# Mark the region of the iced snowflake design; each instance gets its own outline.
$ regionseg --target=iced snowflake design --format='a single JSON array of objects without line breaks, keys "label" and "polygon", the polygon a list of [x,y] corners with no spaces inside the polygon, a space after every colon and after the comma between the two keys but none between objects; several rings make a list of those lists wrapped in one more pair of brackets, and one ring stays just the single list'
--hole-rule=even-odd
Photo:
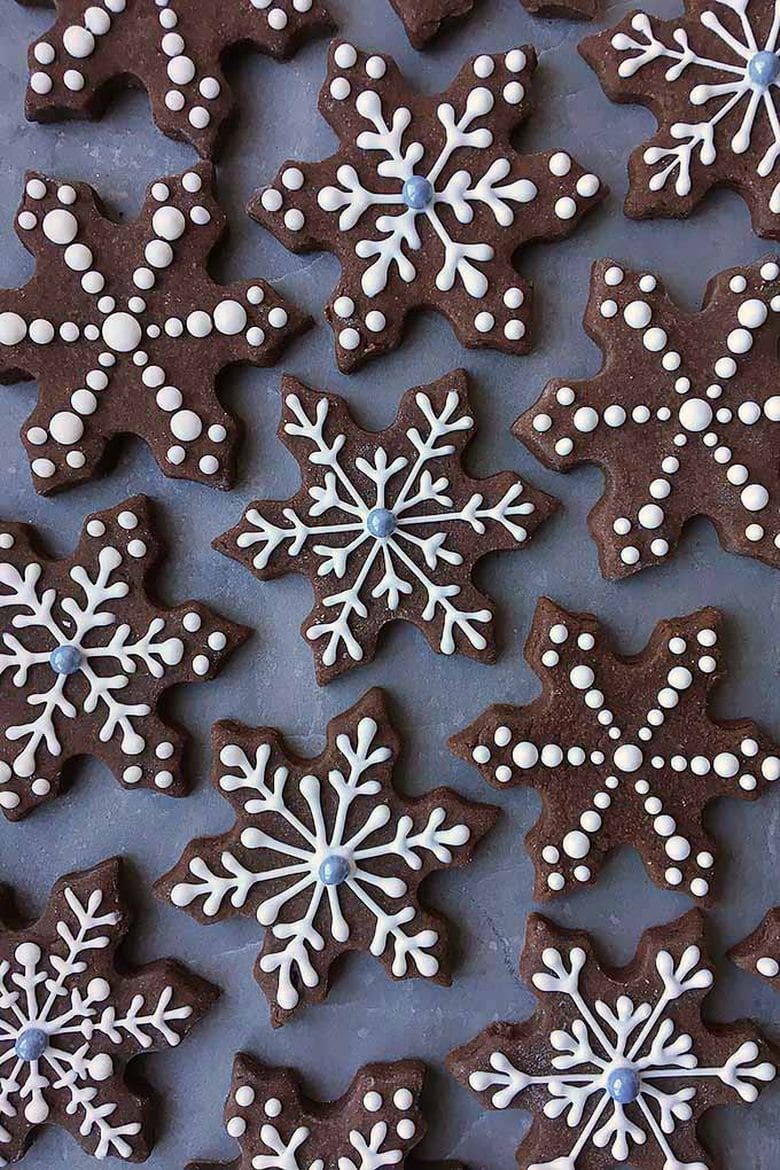
[{"label": "iced snowflake design", "polygon": [[730,951],[729,958],[740,967],[752,974],[759,975],[772,985],[776,990],[780,991],[780,906],[771,909],[753,933]]},{"label": "iced snowflake design", "polygon": [[701,1017],[701,1002],[713,984],[713,972],[704,952],[702,919],[695,911],[676,922],[645,932],[634,961],[621,971],[602,967],[587,936],[560,930],[539,915],[531,915],[522,966],[523,976],[534,987],[539,1003],[535,1017],[522,1024],[494,1024],[449,1058],[452,1069],[491,1109],[531,1108],[536,1123],[518,1152],[518,1163],[529,1170],[610,1170],[615,1163],[629,1162],[640,1170],[707,1170],[711,1164],[695,1133],[699,1120],[711,1108],[737,1100],[751,1104],[777,1073],[765,1042],[751,1024],[740,1022],[710,1028]]},{"label": "iced snowflake design", "polygon": [[[410,1060],[363,1066],[338,1102],[318,1103],[304,1096],[298,1075],[291,1069],[268,1067],[241,1053],[234,1062],[232,1085],[225,1111],[226,1132],[240,1144],[242,1154],[234,1170],[319,1170],[338,1166],[340,1170],[381,1170],[385,1167],[413,1167],[408,1154],[420,1142],[426,1130],[419,1104],[425,1069],[420,1063]],[[220,1170],[200,1163],[187,1170]],[[436,1170],[431,1163],[416,1163],[418,1169]],[[451,1162],[450,1170],[463,1170]]]},{"label": "iced snowflake design", "polygon": [[160,882],[161,894],[206,923],[240,914],[251,915],[268,929],[255,974],[270,1003],[274,1026],[285,1022],[301,1001],[319,1002],[327,995],[329,970],[338,955],[351,950],[370,951],[395,978],[418,976],[449,982],[446,967],[447,943],[440,919],[425,912],[418,902],[418,888],[431,871],[468,863],[478,841],[494,821],[494,809],[462,800],[453,790],[441,788],[416,801],[400,797],[392,786],[392,770],[399,746],[381,692],[374,690],[328,726],[328,747],[317,760],[304,760],[290,754],[277,731],[217,723],[214,736],[216,786],[230,800],[239,816],[234,827],[224,835],[192,841],[175,869]]},{"label": "iced snowflake design", "polygon": [[125,1065],[136,1055],[177,1045],[215,999],[217,990],[171,961],[156,962],[131,974],[117,974],[113,957],[128,930],[125,908],[118,888],[119,863],[115,860],[60,880],[52,891],[47,909],[37,923],[23,930],[3,930],[0,936],[0,1062],[4,1071],[0,1084],[0,1166],[20,1159],[36,1128],[53,1122],[69,1130],[87,1152],[101,1159],[108,1156],[138,1161],[148,1157],[151,1146],[147,1101],[124,1083]]},{"label": "iced snowflake design", "polygon": [[111,438],[130,431],[146,441],[165,474],[227,488],[232,485],[239,424],[218,403],[214,383],[221,369],[241,361],[265,367],[275,362],[285,344],[304,329],[307,320],[262,281],[219,285],[207,273],[207,259],[224,233],[225,220],[213,194],[213,171],[208,164],[151,184],[140,217],[123,225],[106,216],[95,191],[87,184],[58,183],[38,174],[28,174],[23,202],[16,221],[20,240],[37,261],[34,278],[20,290],[0,290],[0,380],[31,378],[39,383],[39,403],[22,430],[36,489],[46,494],[96,476]]},{"label": "iced snowflake design", "polygon": [[536,404],[517,421],[514,432],[547,465],[565,471],[584,462],[596,463],[606,471],[606,491],[589,518],[605,577],[624,577],[670,557],[689,518],[706,514],[713,522],[725,549],[780,567],[780,466],[776,455],[780,431],[777,347],[780,328],[780,264],[767,258],[752,267],[726,270],[708,284],[702,311],[696,316],[678,309],[652,274],[635,274],[608,260],[595,263],[584,326],[605,354],[603,368],[593,379],[575,382],[551,381]]},{"label": "iced snowflake design", "polygon": [[249,506],[239,524],[216,542],[216,547],[252,570],[262,580],[297,571],[308,576],[315,592],[315,606],[302,628],[315,654],[318,681],[322,684],[374,656],[379,633],[386,623],[399,619],[412,621],[423,631],[433,649],[448,656],[458,651],[487,662],[495,659],[491,604],[471,583],[472,567],[486,553],[521,547],[556,507],[556,502],[507,471],[484,481],[469,478],[461,466],[461,455],[474,429],[464,371],[457,371],[434,384],[405,393],[395,423],[377,435],[359,429],[342,399],[309,390],[293,379],[284,379],[284,407],[280,436],[298,460],[305,483],[295,497],[285,502],[258,501]]},{"label": "iced snowflake design", "polygon": [[584,214],[605,195],[596,175],[586,173],[564,152],[520,156],[511,145],[511,133],[531,112],[526,96],[537,61],[533,48],[514,49],[502,56],[481,55],[465,65],[448,90],[431,98],[413,91],[390,57],[364,54],[348,43],[332,46],[328,76],[320,96],[320,109],[341,141],[337,153],[321,163],[286,162],[273,184],[255,196],[248,211],[294,252],[325,249],[337,254],[343,273],[326,312],[335,332],[338,364],[345,373],[400,343],[407,315],[417,308],[434,308],[446,316],[463,344],[471,348],[488,346],[514,353],[527,353],[530,290],[511,264],[515,251],[530,240],[553,240],[570,234]]},{"label": "iced snowflake design", "polygon": [[[58,0],[53,0],[58,14],[54,26],[29,50],[29,83],[26,102],[27,118],[45,123],[57,118],[100,118],[112,93],[131,75],[148,93],[155,122],[168,137],[187,141],[203,156],[211,155],[224,124],[234,109],[234,99],[221,67],[222,60],[236,45],[249,46],[276,59],[288,59],[306,38],[333,28],[326,7],[317,0],[225,0],[204,10],[203,0]],[[17,0],[24,5],[40,4],[42,0]]]},{"label": "iced snowflake design", "polygon": [[712,186],[723,184],[739,188],[749,205],[757,234],[780,239],[780,170],[780,119],[777,101],[780,78],[780,1],[772,0],[685,0],[685,17],[663,22],[642,12],[630,14],[619,25],[584,41],[579,49],[598,76],[607,95],[617,102],[641,102],[656,114],[659,132],[633,153],[629,166],[631,186],[626,205],[627,214],[640,218],[655,215],[686,216]]},{"label": "iced snowflake design", "polygon": [[710,609],[658,623],[645,650],[629,658],[615,654],[600,623],[592,615],[571,613],[545,598],[538,605],[526,649],[527,660],[542,681],[542,695],[526,707],[499,705],[490,708],[451,741],[453,751],[476,764],[487,781],[497,788],[529,785],[543,795],[543,812],[527,841],[536,870],[536,897],[548,898],[596,879],[607,852],[626,843],[638,849],[657,885],[691,893],[698,901],[710,897],[717,851],[702,826],[705,808],[720,795],[753,800],[780,777],[778,753],[750,720],[717,721],[709,714],[709,692],[724,673],[719,661],[720,612]]},{"label": "iced snowflake design", "polygon": [[147,596],[143,580],[158,560],[159,548],[145,497],[135,497],[111,510],[88,517],[74,557],[56,561],[39,552],[35,531],[25,525],[0,522],[0,809],[15,820],[58,793],[63,769],[70,757],[87,753],[100,757],[128,787],[145,787],[179,796],[186,788],[182,770],[183,734],[155,710],[162,694],[176,683],[214,677],[228,653],[245,639],[247,630],[217,616],[198,602],[166,610]]}]

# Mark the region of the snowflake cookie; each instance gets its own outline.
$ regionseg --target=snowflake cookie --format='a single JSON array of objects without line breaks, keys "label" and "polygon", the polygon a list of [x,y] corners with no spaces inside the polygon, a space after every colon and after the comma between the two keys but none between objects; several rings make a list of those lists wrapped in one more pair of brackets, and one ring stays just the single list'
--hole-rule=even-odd
[{"label": "snowflake cookie", "polygon": [[274,364],[285,345],[307,327],[308,321],[263,281],[218,285],[207,271],[207,258],[224,234],[226,221],[215,199],[211,165],[200,164],[192,170],[151,184],[140,217],[122,225],[108,216],[92,186],[58,182],[30,172],[16,223],[20,240],[36,260],[36,272],[26,287],[0,291],[0,382],[34,379],[39,385],[38,405],[22,429],[36,489],[44,495],[96,476],[110,439],[127,432],[144,438],[165,474],[226,488],[232,487],[239,423],[218,404],[214,383],[221,369],[241,361],[264,367]]},{"label": "snowflake cookie", "polygon": [[606,190],[565,152],[521,155],[511,145],[513,130],[531,114],[527,93],[537,62],[531,46],[495,56],[481,55],[466,64],[446,92],[431,97],[412,90],[390,57],[362,53],[348,43],[334,43],[318,107],[341,141],[337,154],[319,163],[285,162],[273,184],[255,195],[248,211],[294,252],[332,251],[341,262],[342,274],[326,312],[335,334],[338,365],[345,373],[400,344],[407,315],[424,307],[446,315],[461,342],[470,348],[491,347],[518,354],[529,351],[530,289],[513,268],[513,254],[529,241],[557,239],[569,235],[586,212],[603,198]]},{"label": "snowflake cookie", "polygon": [[[367,1065],[358,1072],[344,1095],[335,1102],[324,1103],[305,1097],[298,1074],[292,1069],[267,1067],[243,1053],[235,1058],[230,1095],[224,1109],[227,1134],[238,1141],[242,1154],[230,1170],[373,1170],[393,1166],[403,1170],[464,1170],[460,1163],[414,1163],[408,1154],[423,1139],[426,1127],[419,1105],[425,1070],[420,1062],[408,1060]],[[186,1170],[229,1170],[212,1164],[191,1164]]]},{"label": "snowflake cookie", "polygon": [[778,340],[780,329],[780,264],[766,259],[750,267],[726,270],[708,283],[703,310],[694,316],[674,305],[655,276],[631,273],[609,260],[595,263],[584,327],[605,355],[601,371],[591,379],[576,382],[550,381],[538,402],[515,423],[514,433],[547,465],[563,471],[584,462],[599,464],[606,474],[606,491],[588,519],[605,577],[620,578],[667,559],[678,543],[684,524],[695,515],[709,516],[725,549],[780,567],[780,467],[777,456],[780,427]]},{"label": "snowflake cookie", "polygon": [[418,887],[432,871],[468,863],[478,842],[493,824],[497,811],[491,806],[466,801],[451,789],[439,788],[416,800],[396,793],[392,774],[399,747],[382,692],[375,689],[328,725],[327,747],[316,760],[290,753],[278,731],[226,722],[214,726],[215,785],[237,811],[235,826],[223,835],[191,841],[175,869],[159,882],[159,893],[204,923],[244,914],[268,928],[254,974],[270,1002],[273,1026],[285,1023],[300,1001],[320,1002],[327,996],[330,967],[341,954],[355,950],[374,954],[394,978],[420,976],[449,984],[446,924],[419,904]]},{"label": "snowflake cookie", "polygon": [[534,989],[539,1003],[535,1015],[524,1023],[495,1023],[448,1058],[454,1076],[478,1094],[487,1109],[526,1108],[534,1113],[534,1124],[517,1153],[521,1170],[611,1170],[615,1163],[629,1162],[639,1170],[708,1170],[713,1164],[697,1136],[698,1121],[712,1108],[738,1101],[754,1103],[763,1085],[776,1077],[775,1056],[750,1021],[710,1025],[701,1017],[701,1004],[714,982],[713,966],[705,954],[703,919],[695,910],[677,921],[644,932],[634,960],[621,970],[602,965],[588,934],[564,931],[537,914],[530,915],[521,969],[522,978]]},{"label": "snowflake cookie", "polygon": [[127,908],[121,892],[120,862],[115,858],[87,871],[63,877],[54,887],[43,915],[30,926],[19,925],[6,892],[0,936],[0,1058],[4,1071],[0,1086],[0,1166],[19,1160],[40,1125],[56,1124],[68,1130],[87,1152],[99,1159],[110,1157],[142,1162],[153,1145],[153,1113],[145,1097],[125,1082],[125,1066],[137,1055],[176,1046],[214,1002],[218,990],[171,960],[157,961],[132,972],[115,969],[115,956],[129,929]]},{"label": "snowflake cookie", "polygon": [[686,217],[712,186],[726,186],[739,190],[749,207],[754,229],[759,235],[780,240],[780,124],[777,101],[780,74],[778,5],[775,0],[685,0],[685,17],[664,21],[640,11],[631,13],[615,27],[582,41],[579,51],[597,75],[608,98],[620,103],[642,103],[656,115],[659,131],[633,152],[629,162],[630,189],[625,206],[626,213],[636,219],[657,216]]},{"label": "snowflake cookie", "polygon": [[776,990],[780,991],[780,906],[769,911],[757,929],[747,938],[730,951],[729,958],[744,970],[761,976],[769,982]]},{"label": "snowflake cookie", "polygon": [[638,849],[655,884],[690,893],[701,902],[711,897],[717,851],[703,828],[703,815],[710,802],[723,795],[752,800],[780,776],[780,758],[751,720],[718,721],[709,714],[709,693],[724,672],[719,660],[720,613],[712,608],[658,623],[644,651],[626,658],[615,653],[603,628],[593,615],[570,613],[545,597],[539,601],[526,648],[526,659],[542,681],[542,694],[528,706],[497,705],[487,709],[472,725],[451,739],[452,751],[475,764],[493,787],[531,786],[541,792],[542,815],[526,840],[536,871],[536,898],[544,899],[597,879],[605,854],[626,843]]},{"label": "snowflake cookie", "polygon": [[0,809],[11,819],[18,819],[59,793],[64,768],[72,757],[88,754],[100,758],[123,784],[180,795],[187,789],[182,770],[184,734],[156,710],[164,693],[175,684],[214,677],[228,654],[247,637],[248,631],[193,601],[172,609],[160,606],[146,590],[161,549],[143,496],[87,518],[76,553],[70,558],[52,559],[40,550],[36,531],[27,525],[0,521]]},{"label": "snowflake cookie", "polygon": [[487,553],[521,547],[558,504],[508,471],[483,480],[469,478],[460,460],[474,429],[465,371],[456,371],[433,384],[405,392],[395,422],[383,432],[366,432],[357,426],[343,398],[311,390],[289,377],[283,380],[284,407],[279,435],[299,463],[304,481],[297,495],[284,502],[258,501],[250,504],[238,525],[214,543],[220,551],[246,565],[261,581],[295,571],[310,577],[316,601],[301,630],[314,651],[318,683],[323,685],[360,663],[373,660],[381,628],[397,619],[410,620],[422,630],[434,650],[449,655],[459,651],[480,661],[494,662],[493,608],[470,580],[476,562]]},{"label": "snowflake cookie", "polygon": [[[168,137],[188,142],[203,156],[210,155],[235,103],[221,65],[230,50],[241,44],[280,60],[288,59],[305,39],[334,27],[323,4],[316,0],[220,0],[219,4],[202,0],[103,0],[89,5],[83,0],[53,0],[57,12],[55,25],[29,49],[29,82],[26,101],[27,118],[39,122],[78,118],[100,119],[112,95],[131,84],[139,85],[148,93],[155,122]],[[52,0],[17,0],[25,6],[51,5]]]}]

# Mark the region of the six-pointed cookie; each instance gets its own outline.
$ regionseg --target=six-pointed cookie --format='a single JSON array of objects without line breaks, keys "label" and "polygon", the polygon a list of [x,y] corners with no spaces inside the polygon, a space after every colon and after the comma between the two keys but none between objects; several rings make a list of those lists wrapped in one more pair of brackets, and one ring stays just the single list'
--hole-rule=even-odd
[{"label": "six-pointed cookie", "polygon": [[636,218],[687,216],[710,188],[720,185],[738,190],[748,204],[754,229],[761,236],[780,239],[780,121],[777,101],[780,94],[780,28],[775,0],[719,0],[714,6],[707,0],[685,0],[685,15],[666,21],[644,12],[631,12],[617,25],[582,42],[580,52],[594,70],[607,96],[618,103],[641,103],[653,111],[659,130],[632,153],[629,163],[630,188],[625,205],[626,214]]},{"label": "six-pointed cookie", "polygon": [[729,958],[739,966],[750,973],[759,975],[768,981],[775,989],[780,991],[780,907],[775,907],[767,913],[765,917],[753,933],[729,951]]},{"label": "six-pointed cookie", "polygon": [[699,1121],[711,1108],[740,1101],[751,1104],[777,1073],[777,1057],[750,1021],[711,1025],[701,1015],[701,1003],[714,984],[714,966],[707,958],[702,917],[695,910],[679,920],[644,932],[633,962],[619,969],[602,964],[587,933],[564,931],[537,914],[530,916],[520,974],[538,997],[536,1014],[522,1023],[494,1023],[448,1058],[454,1075],[478,1095],[487,1109],[530,1108],[535,1120],[516,1157],[521,1170],[609,1170],[628,1161],[639,1170],[706,1170],[712,1163],[696,1132]]},{"label": "six-pointed cookie", "polygon": [[123,785],[180,795],[187,789],[182,764],[184,734],[157,711],[162,696],[172,685],[215,677],[227,655],[246,638],[249,632],[194,601],[169,609],[155,601],[149,579],[162,551],[145,496],[139,496],[87,518],[74,555],[56,560],[41,550],[36,531],[29,526],[0,520],[0,810],[16,820],[59,793],[64,767],[72,757],[88,754],[102,759]]},{"label": "six-pointed cookie", "polygon": [[273,1025],[282,1025],[301,1002],[320,1002],[327,996],[330,969],[337,958],[348,951],[371,952],[395,979],[418,976],[444,983],[451,981],[445,920],[420,906],[419,885],[435,870],[466,864],[497,815],[493,807],[466,801],[451,789],[439,788],[416,800],[398,794],[392,780],[399,744],[382,691],[373,690],[329,724],[326,749],[314,760],[291,754],[277,730],[224,722],[214,728],[215,785],[234,807],[238,819],[227,833],[191,842],[176,867],[157,885],[161,895],[206,924],[244,914],[268,928],[254,974],[270,1002]]},{"label": "six-pointed cookie", "polygon": [[225,218],[214,197],[212,167],[201,163],[191,171],[152,183],[138,218],[122,225],[107,214],[91,185],[60,182],[30,173],[16,223],[19,238],[37,262],[34,276],[22,289],[0,291],[0,381],[33,378],[39,385],[38,404],[21,432],[37,490],[46,494],[96,476],[111,440],[125,432],[143,437],[166,475],[229,488],[233,481],[239,422],[216,400],[215,381],[222,368],[237,363],[273,365],[285,344],[305,328],[308,320],[261,280],[219,285],[209,274],[206,261],[225,231]]},{"label": "six-pointed cookie", "polygon": [[462,467],[461,456],[475,428],[465,371],[456,371],[432,384],[405,392],[395,422],[383,432],[362,431],[342,398],[311,390],[290,377],[283,380],[283,414],[279,434],[300,464],[303,482],[300,491],[287,502],[259,501],[250,504],[239,524],[214,543],[219,550],[249,567],[262,581],[295,571],[310,577],[316,601],[301,630],[313,649],[320,685],[374,656],[380,632],[387,623],[400,619],[416,623],[434,650],[447,655],[460,652],[481,661],[494,661],[493,606],[471,582],[475,563],[489,552],[521,548],[558,504],[508,471],[487,479],[472,479]]},{"label": "six-pointed cookie", "polygon": [[293,252],[332,251],[341,263],[341,277],[326,311],[335,335],[337,362],[345,373],[400,344],[408,314],[423,307],[437,310],[450,321],[460,342],[470,348],[489,347],[520,355],[529,350],[530,288],[513,267],[514,254],[526,243],[567,237],[605,192],[596,175],[585,172],[567,153],[519,154],[511,144],[512,134],[531,112],[528,93],[537,58],[532,47],[471,59],[445,92],[429,97],[410,87],[390,56],[364,53],[344,42],[332,45],[327,79],[320,94],[319,108],[340,140],[336,153],[320,163],[286,162],[274,182],[251,200],[249,212]]},{"label": "six-pointed cookie", "polygon": [[54,1124],[67,1129],[89,1154],[138,1162],[149,1156],[155,1129],[151,1104],[139,1090],[137,1079],[127,1082],[124,1069],[135,1056],[177,1045],[214,1002],[218,990],[173,961],[156,961],[134,971],[116,964],[116,954],[129,930],[128,910],[120,885],[120,863],[116,858],[89,870],[63,877],[54,887],[43,915],[29,926],[19,922],[9,893],[4,893],[0,934],[0,1061],[4,1070],[0,1085],[0,1157],[3,1166],[20,1159],[40,1126]]},{"label": "six-pointed cookie", "polygon": [[[56,22],[39,40],[30,46],[26,114],[29,119],[41,122],[78,118],[99,119],[113,94],[133,83],[147,90],[156,124],[167,136],[189,142],[203,157],[211,154],[223,125],[236,106],[222,69],[222,61],[236,45],[248,46],[277,59],[288,59],[305,39],[334,27],[321,0],[174,0],[109,0],[87,5],[84,0],[55,0]],[[24,5],[46,4],[48,0],[17,0]]]},{"label": "six-pointed cookie", "polygon": [[719,647],[721,615],[713,608],[658,623],[644,651],[626,658],[615,652],[605,630],[593,615],[570,613],[545,597],[539,602],[526,648],[526,659],[542,681],[542,694],[528,706],[494,705],[450,741],[454,752],[477,765],[485,779],[496,788],[531,786],[542,794],[542,815],[526,839],[536,872],[536,897],[541,900],[596,880],[606,853],[623,844],[637,848],[657,885],[686,892],[703,901],[711,896],[717,850],[703,827],[704,810],[716,797],[727,796],[753,800],[780,777],[778,752],[751,720],[717,720],[709,713],[710,691],[723,676]]},{"label": "six-pointed cookie", "polygon": [[694,316],[676,306],[654,275],[633,273],[608,260],[594,264],[584,328],[603,351],[603,366],[595,378],[579,381],[551,380],[536,404],[515,423],[515,434],[547,465],[564,471],[583,462],[597,463],[605,472],[605,493],[589,517],[589,526],[598,545],[601,569],[605,577],[626,577],[650,565],[663,563],[675,549],[686,521],[702,514],[712,519],[724,548],[780,567],[780,408],[778,346],[780,331],[780,265],[772,258],[753,265],[728,270],[709,281],[702,310]]}]

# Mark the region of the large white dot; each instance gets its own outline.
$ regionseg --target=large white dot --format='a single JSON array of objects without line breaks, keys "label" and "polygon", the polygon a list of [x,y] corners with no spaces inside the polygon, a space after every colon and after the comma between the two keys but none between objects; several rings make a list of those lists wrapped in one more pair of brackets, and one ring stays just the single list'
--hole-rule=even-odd
[{"label": "large white dot", "polygon": [[226,335],[236,335],[242,332],[247,323],[247,312],[240,303],[234,300],[224,300],[217,305],[213,313],[214,325],[219,332]]},{"label": "large white dot", "polygon": [[110,315],[103,323],[102,332],[103,338],[107,346],[116,352],[127,353],[136,349],[140,343],[143,335],[141,326],[134,316],[124,312],[118,312]]},{"label": "large white dot", "polygon": [[47,213],[43,221],[42,227],[44,234],[51,242],[60,246],[69,245],[75,238],[78,232],[78,222],[72,212],[59,208]]},{"label": "large white dot", "polygon": [[578,830],[567,833],[563,839],[562,845],[565,853],[570,857],[574,859],[579,859],[587,856],[590,850],[590,841],[586,834]]},{"label": "large white dot", "polygon": [[710,425],[712,418],[712,408],[706,400],[699,398],[692,398],[684,401],[679,410],[679,419],[682,426],[687,430],[694,432],[700,432],[704,430]]},{"label": "large white dot", "polygon": [[769,494],[767,490],[763,485],[757,484],[749,484],[741,492],[741,501],[744,507],[750,511],[759,511],[766,507],[769,502]]},{"label": "large white dot", "polygon": [[580,690],[587,690],[592,686],[595,676],[591,668],[585,665],[578,665],[573,668],[570,673],[570,679],[573,686]]},{"label": "large white dot", "polygon": [[636,745],[627,743],[622,745],[615,751],[613,759],[616,767],[620,770],[626,772],[633,772],[637,770],[643,762],[643,754],[640,748]]}]

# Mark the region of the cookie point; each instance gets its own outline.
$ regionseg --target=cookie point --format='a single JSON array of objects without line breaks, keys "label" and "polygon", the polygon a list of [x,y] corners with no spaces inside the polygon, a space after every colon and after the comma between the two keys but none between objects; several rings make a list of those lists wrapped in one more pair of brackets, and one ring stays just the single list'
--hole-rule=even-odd
[{"label": "cookie point", "polygon": [[51,652],[49,660],[51,668],[58,674],[68,675],[75,673],[80,669],[82,661],[82,654],[79,648],[74,645],[67,644],[58,646]]},{"label": "cookie point", "polygon": [[389,509],[382,507],[376,507],[370,511],[366,519],[366,527],[369,533],[378,539],[382,539],[390,537],[397,527],[397,522],[394,513]]},{"label": "cookie point", "polygon": [[766,50],[762,50],[755,53],[750,59],[747,66],[747,72],[751,81],[759,86],[768,86],[777,79],[780,69],[780,58],[773,52]]},{"label": "cookie point", "polygon": [[402,192],[403,200],[411,210],[423,210],[431,204],[434,194],[433,186],[425,176],[413,175],[404,182]]},{"label": "cookie point", "polygon": [[17,1038],[14,1047],[15,1053],[19,1059],[28,1062],[35,1062],[42,1057],[48,1046],[48,1035],[42,1029],[31,1027],[21,1032]]},{"label": "cookie point", "polygon": [[639,1074],[634,1068],[625,1066],[612,1069],[608,1075],[606,1086],[609,1096],[616,1102],[622,1105],[629,1104],[637,1099],[641,1090],[641,1082]]},{"label": "cookie point", "polygon": [[331,854],[326,856],[320,864],[318,873],[320,881],[327,886],[341,885],[350,875],[350,863],[346,857],[336,854]]}]

